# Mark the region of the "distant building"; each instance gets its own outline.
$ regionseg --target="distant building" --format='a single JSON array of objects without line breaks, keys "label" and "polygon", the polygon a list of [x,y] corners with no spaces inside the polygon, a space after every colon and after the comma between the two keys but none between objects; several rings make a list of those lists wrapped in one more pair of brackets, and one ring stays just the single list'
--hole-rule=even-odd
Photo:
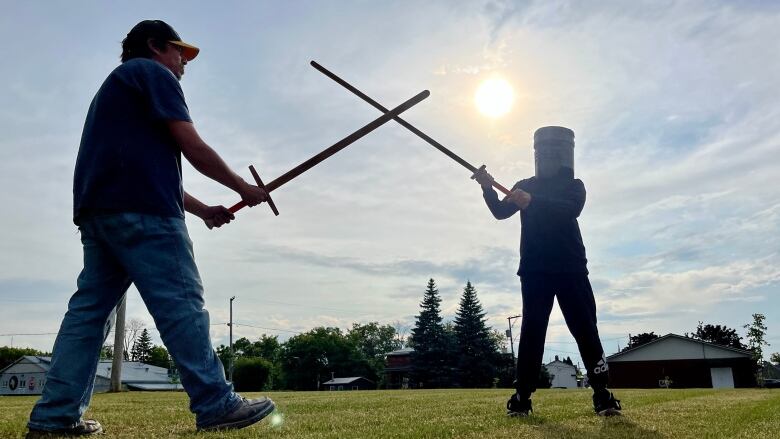
[{"label": "distant building", "polygon": [[[41,394],[46,380],[46,376],[50,368],[51,357],[33,356],[24,356],[0,371],[0,395],[32,395]],[[123,362],[121,380],[123,386],[131,390],[183,390],[181,384],[173,383],[168,369],[137,362]],[[111,361],[101,361],[98,365],[94,389],[95,393],[108,391],[110,389]]]},{"label": "distant building", "polygon": [[558,360],[556,355],[556,360],[549,363],[544,366],[548,371],[552,378],[551,387],[554,388],[578,388],[577,375],[577,370],[575,366],[562,361]]},{"label": "distant building", "polygon": [[334,378],[323,383],[322,386],[323,390],[331,391],[354,390],[376,390],[376,383],[364,377],[348,377],[346,378]]},{"label": "distant building", "polygon": [[384,372],[385,378],[386,388],[391,389],[406,389],[414,387],[411,381],[411,374],[413,369],[412,360],[413,348],[405,348],[386,353],[386,360]]},{"label": "distant building", "polygon": [[615,388],[655,388],[662,387],[685,388],[720,388],[751,387],[755,386],[754,363],[751,352],[672,334],[669,334],[642,345],[607,357],[609,372],[609,386]]},{"label": "distant building", "polygon": [[773,365],[772,363],[764,361],[762,369],[762,377],[765,379],[780,379],[780,365]]}]

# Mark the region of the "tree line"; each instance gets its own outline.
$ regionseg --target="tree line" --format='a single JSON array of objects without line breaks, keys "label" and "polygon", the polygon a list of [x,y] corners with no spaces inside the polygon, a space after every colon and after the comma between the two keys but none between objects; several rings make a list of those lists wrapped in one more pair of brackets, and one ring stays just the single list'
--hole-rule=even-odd
[{"label": "tree line", "polygon": [[[375,322],[355,323],[346,331],[333,327],[317,327],[280,342],[277,336],[264,335],[253,341],[243,336],[235,341],[232,354],[229,346],[221,345],[215,349],[228,375],[232,375],[237,390],[267,390],[272,389],[315,390],[332,377],[362,376],[376,382],[379,388],[385,387],[385,354],[404,347],[413,347],[411,381],[414,387],[477,387],[510,386],[513,378],[513,360],[510,354],[506,354],[504,335],[486,325],[486,315],[478,299],[476,289],[469,281],[465,285],[454,320],[444,323],[440,307],[441,299],[434,280],[429,279],[411,335],[406,339],[400,327]],[[153,344],[149,332],[139,319],[131,319],[126,326],[124,341],[124,359],[175,369],[175,365],[164,346]],[[113,359],[113,345],[105,345],[101,351],[101,359]],[[549,376],[543,368],[542,373],[545,382],[549,382]]]},{"label": "tree line", "polygon": [[221,345],[215,349],[229,376],[233,358],[233,381],[237,390],[267,390],[276,389],[299,390],[318,390],[322,383],[334,377],[362,376],[382,386],[385,354],[403,346],[403,341],[397,329],[390,325],[370,322],[365,324],[355,323],[346,331],[333,327],[318,327],[290,338],[284,342],[280,342],[277,336],[262,335],[259,339],[253,342],[246,337],[234,341],[232,358],[229,346]]},{"label": "tree line", "polygon": [[[511,354],[505,353],[505,336],[486,325],[486,314],[477,296],[477,290],[469,281],[465,284],[454,320],[445,322],[441,312],[441,298],[434,279],[430,279],[426,286],[414,326],[408,339],[401,327],[376,322],[355,323],[346,331],[333,327],[317,327],[280,342],[277,336],[263,335],[254,342],[244,336],[235,341],[232,356],[229,346],[221,345],[215,350],[229,376],[232,364],[234,385],[241,391],[281,389],[298,390],[317,390],[326,381],[334,377],[362,376],[376,382],[379,388],[385,387],[385,354],[404,347],[413,347],[409,387],[426,388],[511,386],[514,366]],[[684,333],[686,337],[753,352],[757,372],[763,364],[763,347],[768,346],[763,314],[754,314],[752,323],[743,325],[747,332],[747,344],[733,328],[701,322],[692,333]],[[125,337],[125,360],[141,362],[175,370],[175,365],[164,346],[153,344],[149,332],[138,319],[131,319]],[[34,349],[2,346],[0,350],[0,370],[24,355],[51,355]],[[629,336],[629,343],[621,352],[661,338],[652,331]],[[101,351],[101,359],[112,359],[113,347],[106,344]],[[542,367],[539,387],[549,386],[550,376]],[[780,366],[780,353],[772,353],[769,361]],[[572,364],[568,358],[564,362]]]},{"label": "tree line", "polygon": [[232,357],[229,346],[221,345],[215,349],[229,376],[232,361],[233,381],[237,390],[263,390],[276,389],[299,390],[316,390],[333,377],[346,377],[361,376],[376,382],[379,388],[386,387],[384,371],[386,354],[403,347],[412,347],[412,380],[415,387],[487,387],[511,384],[513,367],[511,355],[500,353],[504,345],[504,336],[486,325],[485,313],[477,297],[477,290],[467,281],[454,321],[444,323],[439,306],[441,301],[434,279],[429,279],[411,335],[407,340],[399,328],[374,322],[364,324],[355,323],[346,331],[332,327],[317,327],[280,343],[277,336],[263,335],[255,341],[240,337],[234,344]]}]

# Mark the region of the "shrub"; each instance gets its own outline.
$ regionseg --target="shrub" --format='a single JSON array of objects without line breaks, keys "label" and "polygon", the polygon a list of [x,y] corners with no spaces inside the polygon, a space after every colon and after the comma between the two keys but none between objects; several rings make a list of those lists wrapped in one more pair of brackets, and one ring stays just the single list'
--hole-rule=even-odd
[{"label": "shrub", "polygon": [[236,391],[261,391],[267,382],[273,365],[267,359],[256,357],[241,357],[236,359],[233,372],[233,383]]}]

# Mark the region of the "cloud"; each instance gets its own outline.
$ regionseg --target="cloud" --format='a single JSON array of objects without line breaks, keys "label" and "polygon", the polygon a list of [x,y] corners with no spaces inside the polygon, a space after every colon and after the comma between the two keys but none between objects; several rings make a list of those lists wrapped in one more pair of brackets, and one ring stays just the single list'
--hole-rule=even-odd
[{"label": "cloud", "polygon": [[602,309],[605,313],[623,318],[642,317],[662,314],[667,315],[674,310],[705,310],[725,301],[745,300],[756,301],[757,299],[752,293],[761,287],[780,284],[780,257],[776,254],[771,257],[755,261],[741,261],[719,266],[715,266],[675,273],[647,271],[634,273],[611,281],[603,293]]}]

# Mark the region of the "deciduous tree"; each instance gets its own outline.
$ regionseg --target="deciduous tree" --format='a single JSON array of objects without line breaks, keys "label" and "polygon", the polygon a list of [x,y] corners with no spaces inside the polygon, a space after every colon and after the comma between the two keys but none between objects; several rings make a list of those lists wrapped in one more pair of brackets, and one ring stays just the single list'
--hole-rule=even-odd
[{"label": "deciduous tree", "polygon": [[704,322],[699,321],[696,331],[692,334],[685,334],[686,336],[708,342],[740,349],[748,349],[742,342],[742,338],[737,334],[736,330],[723,325],[702,324]]},{"label": "deciduous tree", "polygon": [[765,339],[767,328],[764,324],[765,315],[758,313],[752,315],[753,319],[753,323],[744,325],[744,327],[747,331],[748,349],[753,352],[753,358],[755,362],[756,374],[757,383],[761,386],[763,385],[763,378],[761,375],[761,371],[763,364],[763,346],[769,346],[769,343]]},{"label": "deciduous tree", "polygon": [[637,347],[650,342],[661,337],[652,332],[647,333],[641,333],[633,336],[629,335],[629,341],[628,345],[621,350],[621,352]]}]

